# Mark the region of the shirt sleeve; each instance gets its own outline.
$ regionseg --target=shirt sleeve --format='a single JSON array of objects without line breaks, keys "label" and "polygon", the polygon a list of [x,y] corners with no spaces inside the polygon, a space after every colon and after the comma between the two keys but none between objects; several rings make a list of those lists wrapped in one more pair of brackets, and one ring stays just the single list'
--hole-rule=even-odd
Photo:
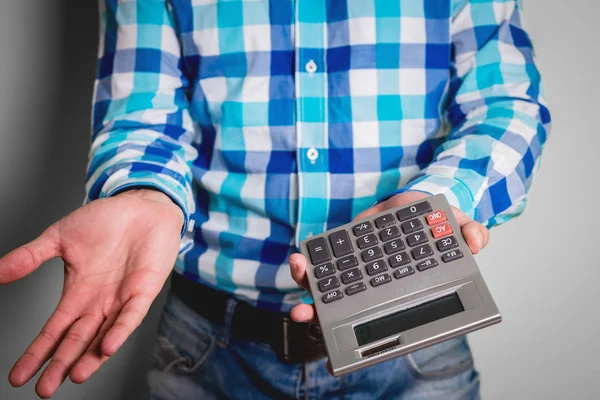
[{"label": "shirt sleeve", "polygon": [[473,1],[462,5],[453,17],[451,28],[452,42],[452,63],[448,99],[444,113],[450,129],[448,136],[433,150],[432,161],[404,187],[393,194],[411,190],[435,194],[444,193],[452,205],[460,209],[472,218],[488,226],[500,224],[520,214],[525,208],[528,190],[539,165],[540,157],[550,126],[550,114],[545,104],[543,84],[539,72],[534,63],[532,44],[521,23],[521,11],[516,0],[492,1]]},{"label": "shirt sleeve", "polygon": [[194,210],[194,201],[191,186],[191,165],[198,153],[192,143],[194,132],[186,91],[188,83],[182,71],[179,41],[175,31],[172,17],[165,0],[99,0],[100,22],[99,51],[94,94],[92,140],[88,166],[85,203],[100,198],[111,196],[123,190],[139,187],[152,187],[165,193],[182,209],[185,219],[182,235],[182,251],[192,243],[189,234],[191,230],[190,217]]}]

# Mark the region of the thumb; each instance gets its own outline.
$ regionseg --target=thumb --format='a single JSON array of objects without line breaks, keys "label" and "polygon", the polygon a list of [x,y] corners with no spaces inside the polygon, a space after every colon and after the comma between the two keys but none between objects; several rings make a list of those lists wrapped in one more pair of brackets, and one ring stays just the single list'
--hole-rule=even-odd
[{"label": "thumb", "polygon": [[54,257],[60,256],[59,242],[57,229],[52,225],[36,239],[12,251],[0,259],[0,284],[7,284],[22,278],[28,275],[36,269],[43,263]]}]

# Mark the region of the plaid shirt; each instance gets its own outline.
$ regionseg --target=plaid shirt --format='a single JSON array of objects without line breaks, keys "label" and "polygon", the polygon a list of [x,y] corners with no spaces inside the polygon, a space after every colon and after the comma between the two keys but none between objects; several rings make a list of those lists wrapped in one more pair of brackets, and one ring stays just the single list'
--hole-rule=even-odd
[{"label": "plaid shirt", "polygon": [[186,220],[176,271],[261,307],[285,311],[298,302],[311,300],[291,278],[287,260],[302,239],[350,221],[357,213],[398,192],[409,190],[446,194],[451,204],[490,227],[522,213],[550,123],[529,37],[522,28],[520,5],[513,0],[118,0],[100,1],[101,29],[93,121],[93,139],[88,170],[86,202],[115,194],[127,187],[152,186],[165,192],[182,208]]}]

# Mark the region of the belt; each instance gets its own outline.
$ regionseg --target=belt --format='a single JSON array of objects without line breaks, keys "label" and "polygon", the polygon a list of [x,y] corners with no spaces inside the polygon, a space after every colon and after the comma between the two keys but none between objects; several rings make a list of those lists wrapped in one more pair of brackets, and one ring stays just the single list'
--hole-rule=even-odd
[{"label": "belt", "polygon": [[[256,308],[245,302],[239,300],[232,314],[230,337],[235,338],[240,338],[268,344],[272,347],[281,361],[292,363],[302,363],[322,359],[327,355],[319,323],[298,323],[289,318],[289,314]],[[225,320],[227,302],[232,296],[222,291],[216,290],[197,282],[188,279],[173,271],[170,291],[177,295],[185,304],[199,315],[216,324],[223,324]]]}]

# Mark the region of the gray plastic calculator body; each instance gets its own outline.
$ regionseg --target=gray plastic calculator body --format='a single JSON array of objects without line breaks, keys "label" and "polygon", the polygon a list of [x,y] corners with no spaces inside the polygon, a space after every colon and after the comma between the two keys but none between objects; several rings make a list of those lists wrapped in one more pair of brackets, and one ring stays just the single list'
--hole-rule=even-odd
[{"label": "gray plastic calculator body", "polygon": [[300,243],[300,249],[308,261],[307,275],[334,375],[340,376],[389,359],[403,355],[482,328],[500,322],[501,316],[466,243],[445,196],[437,195],[388,210],[362,220],[358,220],[306,239]]}]

